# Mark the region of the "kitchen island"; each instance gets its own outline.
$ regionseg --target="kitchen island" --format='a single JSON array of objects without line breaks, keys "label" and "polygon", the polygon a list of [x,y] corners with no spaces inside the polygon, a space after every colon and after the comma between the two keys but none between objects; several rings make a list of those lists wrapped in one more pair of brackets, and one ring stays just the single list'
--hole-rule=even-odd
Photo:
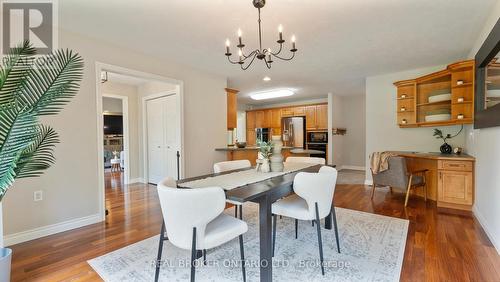
[{"label": "kitchen island", "polygon": [[[235,160],[244,160],[242,159],[249,160],[255,166],[259,148],[255,146],[251,146],[243,148],[239,148],[235,146],[236,147],[232,147],[216,148],[215,151],[226,152],[227,158],[228,161]],[[311,153],[306,150],[294,151],[298,148],[288,147],[284,146],[282,150],[282,154],[285,160],[290,156],[304,156],[308,157]]]}]

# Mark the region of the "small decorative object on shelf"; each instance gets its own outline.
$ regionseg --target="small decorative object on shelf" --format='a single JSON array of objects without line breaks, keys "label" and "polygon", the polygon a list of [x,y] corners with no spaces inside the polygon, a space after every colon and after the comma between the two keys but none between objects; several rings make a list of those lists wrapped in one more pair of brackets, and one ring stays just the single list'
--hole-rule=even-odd
[{"label": "small decorative object on shelf", "polygon": [[405,107],[401,107],[400,111],[402,112],[406,111],[406,108]]},{"label": "small decorative object on shelf", "polygon": [[407,124],[407,120],[405,119],[404,118],[401,122],[401,124],[405,124],[403,125]]},{"label": "small decorative object on shelf", "polygon": [[440,148],[441,153],[446,154],[451,154],[453,149],[452,148],[446,141],[449,139],[451,139],[457,136],[461,133],[463,129],[463,124],[461,128],[459,131],[459,132],[452,136],[451,134],[446,134],[446,136],[444,136],[442,131],[438,129],[434,129],[434,132],[433,137],[434,135],[437,139],[441,139],[445,142],[444,143]]},{"label": "small decorative object on shelf", "polygon": [[333,128],[332,130],[332,134],[335,135],[345,135],[347,130],[344,128]]},{"label": "small decorative object on shelf", "polygon": [[461,147],[457,147],[453,149],[453,153],[457,154],[461,154],[462,152],[462,148]]},{"label": "small decorative object on shelf", "polygon": [[458,103],[463,103],[464,102],[464,98],[463,97],[459,97],[457,100]]},{"label": "small decorative object on shelf", "polygon": [[462,120],[460,119],[464,119],[464,115],[462,114],[458,114],[457,117],[457,119]]},{"label": "small decorative object on shelf", "polygon": [[457,80],[456,84],[459,85],[463,85],[464,83],[464,81],[462,80]]},{"label": "small decorative object on shelf", "polygon": [[403,97],[403,99],[407,97],[407,95],[406,94],[402,94],[401,97],[402,99]]}]

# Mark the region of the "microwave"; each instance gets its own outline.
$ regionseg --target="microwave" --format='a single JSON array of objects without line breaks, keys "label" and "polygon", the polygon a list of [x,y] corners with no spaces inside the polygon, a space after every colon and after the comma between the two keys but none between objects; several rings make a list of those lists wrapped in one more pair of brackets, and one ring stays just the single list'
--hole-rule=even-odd
[{"label": "microwave", "polygon": [[326,132],[308,132],[307,135],[307,143],[328,143],[328,132],[324,131]]}]

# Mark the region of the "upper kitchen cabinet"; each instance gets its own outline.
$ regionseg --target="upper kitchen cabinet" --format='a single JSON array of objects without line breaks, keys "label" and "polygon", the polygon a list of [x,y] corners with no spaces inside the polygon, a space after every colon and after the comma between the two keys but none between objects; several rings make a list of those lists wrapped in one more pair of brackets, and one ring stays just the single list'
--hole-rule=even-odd
[{"label": "upper kitchen cabinet", "polygon": [[308,130],[312,130],[316,129],[316,106],[314,105],[310,105],[312,106],[306,106],[305,109],[306,125],[306,129]]},{"label": "upper kitchen cabinet", "polygon": [[305,107],[306,126],[306,130],[310,131],[319,130],[327,130],[328,126],[328,108],[327,104],[320,104],[318,105],[310,105]]},{"label": "upper kitchen cabinet", "polygon": [[264,128],[265,123],[266,125],[265,116],[266,118],[265,112],[264,110],[257,110],[259,111],[255,111],[255,128]]},{"label": "upper kitchen cabinet", "polygon": [[271,114],[271,128],[281,128],[281,109],[277,108],[279,109],[272,109],[270,110]]},{"label": "upper kitchen cabinet", "polygon": [[227,95],[227,129],[231,130],[237,127],[237,94],[239,91],[234,89],[226,88],[225,88]]},{"label": "upper kitchen cabinet", "polygon": [[246,124],[247,130],[251,130],[253,131],[256,127],[256,112],[254,111],[247,111],[246,120]]}]

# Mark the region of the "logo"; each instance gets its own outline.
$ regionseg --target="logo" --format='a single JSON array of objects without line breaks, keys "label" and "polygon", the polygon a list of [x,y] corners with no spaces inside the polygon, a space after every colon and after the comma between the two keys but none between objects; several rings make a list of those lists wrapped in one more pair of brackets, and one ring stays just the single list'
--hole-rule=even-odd
[{"label": "logo", "polygon": [[54,0],[34,0],[30,1],[24,0],[0,0],[1,4],[2,24],[2,42],[1,47],[2,54],[7,54],[10,49],[17,46],[25,40],[29,40],[39,55],[50,54],[57,46],[57,2]]}]

